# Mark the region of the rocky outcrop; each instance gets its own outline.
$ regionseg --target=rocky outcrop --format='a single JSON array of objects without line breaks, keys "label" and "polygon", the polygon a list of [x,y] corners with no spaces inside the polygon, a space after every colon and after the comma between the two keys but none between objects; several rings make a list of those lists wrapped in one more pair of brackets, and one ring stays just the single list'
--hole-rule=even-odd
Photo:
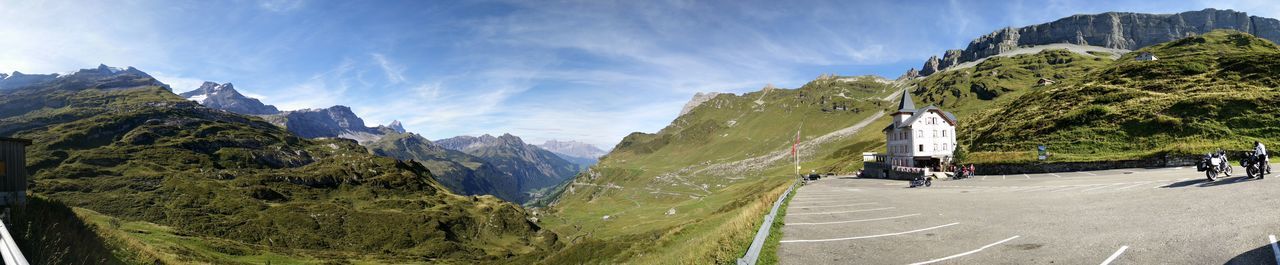
[{"label": "rocky outcrop", "polygon": [[919,72],[919,71],[914,68],[910,68],[907,72],[897,78],[896,80],[905,80],[919,77],[921,76]]},{"label": "rocky outcrop", "polygon": [[367,127],[362,119],[352,112],[349,107],[339,105],[323,109],[307,109],[283,112],[275,115],[264,116],[269,122],[285,128],[289,131],[306,138],[337,137],[356,140],[362,144],[377,140],[386,134],[377,128]]},{"label": "rocky outcrop", "polygon": [[388,128],[398,133],[406,133],[406,131],[401,122],[397,120],[393,120],[390,124],[386,126]]},{"label": "rocky outcrop", "polygon": [[921,76],[927,76],[937,72],[942,68],[939,66],[940,62],[939,58],[936,56],[931,56],[924,64],[919,72]]},{"label": "rocky outcrop", "polygon": [[934,56],[925,62],[920,74],[926,76],[959,64],[977,60],[1027,46],[1063,43],[1097,46],[1116,49],[1133,50],[1193,35],[1202,34],[1213,30],[1226,29],[1241,31],[1275,42],[1280,42],[1280,20],[1249,15],[1242,11],[1206,9],[1173,14],[1151,14],[1120,12],[1112,12],[1089,15],[1075,15],[1047,23],[1018,28],[1004,28],[975,39],[963,50],[948,50],[941,59]]},{"label": "rocky outcrop", "polygon": [[197,89],[179,94],[179,96],[196,101],[207,107],[224,110],[236,113],[250,115],[268,115],[277,114],[281,112],[274,106],[264,104],[258,99],[247,97],[238,92],[231,83],[220,84],[206,81]]},{"label": "rocky outcrop", "polygon": [[723,93],[715,92],[708,92],[706,93],[700,92],[695,94],[689,102],[685,104],[680,113],[677,117],[682,116],[686,114],[691,111],[698,106],[714,98]]}]

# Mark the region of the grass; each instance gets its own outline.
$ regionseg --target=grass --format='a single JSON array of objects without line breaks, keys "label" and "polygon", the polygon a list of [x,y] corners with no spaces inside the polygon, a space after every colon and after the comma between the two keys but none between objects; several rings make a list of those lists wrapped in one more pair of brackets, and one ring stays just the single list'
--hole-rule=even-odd
[{"label": "grass", "polygon": [[966,119],[975,125],[962,129],[963,143],[971,149],[976,162],[1019,162],[1032,156],[1019,154],[1042,144],[1047,145],[1053,154],[1049,162],[1107,161],[1137,159],[1156,156],[1200,154],[1219,148],[1231,150],[1248,150],[1254,140],[1274,146],[1274,139],[1280,139],[1280,128],[1273,125],[1280,122],[1280,93],[1275,89],[1280,83],[1271,77],[1280,72],[1280,60],[1270,59],[1280,57],[1280,48],[1263,39],[1232,31],[1216,31],[1206,34],[1145,48],[1135,52],[1153,52],[1162,58],[1156,61],[1134,61],[1129,54],[1116,62],[1087,72],[1095,78],[1073,81],[1028,93],[991,111],[991,115],[973,116]]},{"label": "grass", "polygon": [[786,222],[784,222],[789,203],[796,193],[794,190],[793,192],[788,195],[781,205],[774,220],[769,234],[762,249],[762,252],[756,264],[764,264],[766,265],[779,264],[778,249],[780,246],[780,241],[783,235],[782,229]]},{"label": "grass", "polygon": [[[895,90],[888,84],[865,76],[816,80],[798,89],[770,89],[739,95],[720,95],[677,119],[669,126],[654,134],[635,133],[624,139],[610,154],[564,189],[556,202],[546,210],[550,215],[543,223],[565,237],[571,244],[547,262],[556,264],[599,263],[688,264],[728,263],[742,257],[765,213],[794,179],[790,158],[765,163],[720,166],[789,149],[799,128],[802,138],[810,139],[853,125],[891,104],[879,99]],[[823,146],[813,151],[802,165],[805,169],[824,169],[832,153],[840,150]],[[833,143],[844,145],[853,143],[842,140]],[[675,208],[676,215],[665,214]]]}]

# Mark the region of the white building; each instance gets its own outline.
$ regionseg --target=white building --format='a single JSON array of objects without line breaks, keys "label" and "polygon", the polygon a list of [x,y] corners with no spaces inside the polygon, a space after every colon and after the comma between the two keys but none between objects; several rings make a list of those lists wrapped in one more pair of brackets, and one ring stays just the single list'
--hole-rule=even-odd
[{"label": "white building", "polygon": [[957,124],[953,114],[932,106],[916,109],[909,92],[904,91],[898,109],[893,115],[893,123],[883,130],[886,135],[887,151],[883,162],[893,166],[932,168],[936,170],[941,170],[940,166],[949,162],[956,147],[955,128]]}]

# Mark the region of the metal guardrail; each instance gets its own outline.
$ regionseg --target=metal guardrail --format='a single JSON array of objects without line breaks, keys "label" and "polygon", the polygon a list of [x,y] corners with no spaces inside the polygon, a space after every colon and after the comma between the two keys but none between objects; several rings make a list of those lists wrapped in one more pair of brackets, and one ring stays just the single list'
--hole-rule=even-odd
[{"label": "metal guardrail", "polygon": [[5,265],[29,265],[28,261],[19,249],[16,243],[3,222],[0,222],[0,237],[3,237],[0,241],[0,255],[3,259]]},{"label": "metal guardrail", "polygon": [[763,245],[769,236],[772,225],[782,202],[783,202],[801,181],[798,180],[786,190],[777,200],[773,205],[772,210],[765,217],[761,226],[747,252],[743,258],[738,259],[737,264],[740,265],[754,265],[756,264],[763,247]]}]

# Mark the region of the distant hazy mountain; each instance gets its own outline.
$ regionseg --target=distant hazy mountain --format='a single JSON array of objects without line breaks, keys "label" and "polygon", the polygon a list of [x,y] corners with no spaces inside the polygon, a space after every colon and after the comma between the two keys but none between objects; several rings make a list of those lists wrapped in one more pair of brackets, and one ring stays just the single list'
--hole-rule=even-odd
[{"label": "distant hazy mountain", "polygon": [[500,171],[516,177],[518,182],[518,188],[523,191],[531,191],[549,187],[559,184],[572,177],[578,172],[579,166],[564,159],[554,153],[523,142],[519,137],[508,134],[496,137],[487,134],[479,137],[461,136],[434,141],[439,145],[449,149],[456,150],[482,158]]},{"label": "distant hazy mountain", "polygon": [[247,97],[238,92],[231,83],[220,84],[206,81],[197,89],[179,94],[179,96],[196,101],[207,107],[225,110],[241,114],[256,115],[263,115],[278,114],[280,111],[275,107],[270,105],[266,105],[254,98]]},{"label": "distant hazy mountain", "polygon": [[467,195],[478,195],[489,194],[511,202],[522,203],[528,200],[530,196],[521,189],[519,181],[514,176],[498,170],[483,159],[460,151],[445,148],[430,141],[420,135],[412,133],[390,133],[380,139],[365,145],[371,152],[377,155],[391,157],[403,160],[413,160],[422,163],[436,176],[437,181],[449,188],[456,193]]},{"label": "distant hazy mountain", "polygon": [[587,167],[596,163],[600,157],[608,153],[593,145],[576,141],[565,141],[549,140],[537,146],[548,151],[550,151],[575,164],[579,165],[583,168]]}]

